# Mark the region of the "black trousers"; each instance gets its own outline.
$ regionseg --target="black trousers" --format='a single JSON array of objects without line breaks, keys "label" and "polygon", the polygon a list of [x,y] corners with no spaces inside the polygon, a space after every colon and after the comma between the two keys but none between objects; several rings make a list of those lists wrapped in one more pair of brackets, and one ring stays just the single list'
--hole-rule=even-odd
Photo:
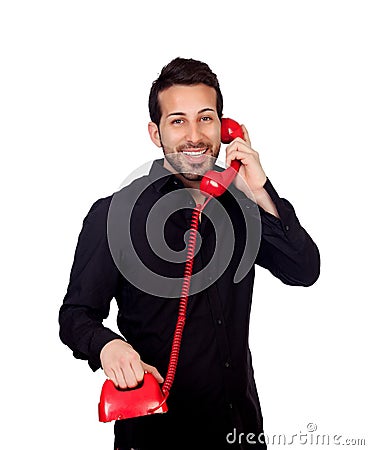
[{"label": "black trousers", "polygon": [[[196,409],[179,412],[175,415],[169,414],[158,414],[115,422],[115,433],[114,450],[240,450],[266,450],[267,446],[260,442],[248,443],[244,435],[236,431],[234,419],[227,413],[217,413],[213,415],[200,413]],[[250,426],[250,432],[254,430],[254,436],[258,435],[257,426]]]}]

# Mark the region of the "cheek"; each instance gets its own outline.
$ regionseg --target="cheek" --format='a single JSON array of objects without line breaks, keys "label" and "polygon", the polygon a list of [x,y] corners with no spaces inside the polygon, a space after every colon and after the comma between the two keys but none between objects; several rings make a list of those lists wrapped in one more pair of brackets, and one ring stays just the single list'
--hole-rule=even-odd
[{"label": "cheek", "polygon": [[221,136],[221,126],[220,121],[218,122],[213,122],[212,126],[207,130],[206,131],[207,136],[213,141],[216,142],[220,142]]},{"label": "cheek", "polygon": [[218,142],[222,141],[221,140],[221,132],[220,127],[219,130],[218,128],[214,134],[214,139]]},{"label": "cheek", "polygon": [[179,145],[183,144],[184,138],[183,132],[180,132],[180,130],[172,130],[174,129],[168,130],[167,128],[163,128],[162,130],[161,128],[161,140],[163,145],[168,148],[174,148]]},{"label": "cheek", "polygon": [[212,132],[212,133],[208,135],[209,138],[215,146],[216,146],[220,145],[221,141],[221,138],[220,129],[217,129]]}]

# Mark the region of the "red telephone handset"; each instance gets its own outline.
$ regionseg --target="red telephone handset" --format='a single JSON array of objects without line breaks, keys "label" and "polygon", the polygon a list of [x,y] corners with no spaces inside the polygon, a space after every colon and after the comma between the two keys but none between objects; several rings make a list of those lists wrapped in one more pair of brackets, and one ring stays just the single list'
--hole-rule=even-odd
[{"label": "red telephone handset", "polygon": [[[204,195],[215,197],[222,195],[233,180],[242,163],[238,160],[233,160],[228,168],[222,172],[218,172],[213,170],[206,172],[201,181],[200,186],[200,190]],[[234,120],[229,118],[223,118],[221,122],[221,142],[227,144],[237,137],[244,138],[243,131],[241,125]]]},{"label": "red telephone handset", "polygon": [[[168,372],[162,388],[151,373],[145,373],[143,381],[137,388],[122,390],[116,388],[110,378],[105,381],[102,388],[98,407],[99,419],[102,422],[125,419],[157,413],[165,413],[168,409],[166,402],[172,384],[174,379],[183,328],[185,323],[188,294],[192,269],[200,209],[196,207],[193,213],[189,248],[187,258],[181,297],[178,320],[175,332]],[[204,175],[200,184],[200,190],[207,196],[215,197],[223,194],[236,175],[241,163],[237,160],[233,160],[230,167],[222,172],[211,170]],[[237,137],[244,138],[241,126],[235,120],[224,118],[221,125],[221,142],[227,144]]]},{"label": "red telephone handset", "polygon": [[234,120],[229,118],[223,118],[221,121],[221,139],[222,143],[227,144],[231,143],[236,137],[244,138],[243,132],[242,128],[240,124]]}]

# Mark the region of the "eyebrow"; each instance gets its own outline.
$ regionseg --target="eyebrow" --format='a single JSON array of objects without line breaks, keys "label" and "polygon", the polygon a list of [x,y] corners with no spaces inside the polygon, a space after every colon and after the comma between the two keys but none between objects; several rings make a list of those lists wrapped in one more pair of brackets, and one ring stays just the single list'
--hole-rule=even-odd
[{"label": "eyebrow", "polygon": [[[175,112],[171,113],[166,116],[167,118],[171,116],[178,116],[176,115],[186,116],[186,113],[182,112]],[[214,112],[216,111],[212,108],[207,107],[205,108],[204,108],[199,111],[198,110],[198,114],[200,114],[204,112],[211,111],[209,112]]]}]

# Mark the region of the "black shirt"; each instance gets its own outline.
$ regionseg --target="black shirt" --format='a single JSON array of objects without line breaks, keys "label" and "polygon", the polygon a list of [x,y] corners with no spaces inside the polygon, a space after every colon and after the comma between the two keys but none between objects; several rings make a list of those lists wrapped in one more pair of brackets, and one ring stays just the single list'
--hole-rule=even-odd
[{"label": "black shirt", "polygon": [[[264,267],[287,285],[310,286],[319,277],[320,261],[318,248],[300,223],[291,204],[279,196],[268,179],[265,188],[276,205],[280,219],[264,211],[232,185],[226,193],[208,203],[201,216],[187,316],[175,379],[169,396],[167,413],[115,422],[115,445],[124,448],[207,448],[211,449],[238,448],[238,439],[245,448],[245,436],[251,432],[256,436],[263,431],[262,415],[254,379],[251,355],[248,342],[250,312],[255,271],[254,263]],[[95,202],[85,218],[78,241],[68,287],[59,316],[61,340],[73,350],[75,357],[87,360],[93,370],[100,368],[100,351],[110,340],[124,337],[139,353],[143,361],[156,367],[165,378],[167,370],[182,283],[188,235],[194,203],[192,196],[175,175],[163,168],[163,160],[156,160],[148,173],[112,195]],[[121,336],[105,327],[102,322],[108,316],[110,303],[115,298],[119,309],[117,321]],[[229,442],[237,435],[233,446],[227,444],[227,433]],[[250,444],[252,448],[266,448],[262,445]]]}]

